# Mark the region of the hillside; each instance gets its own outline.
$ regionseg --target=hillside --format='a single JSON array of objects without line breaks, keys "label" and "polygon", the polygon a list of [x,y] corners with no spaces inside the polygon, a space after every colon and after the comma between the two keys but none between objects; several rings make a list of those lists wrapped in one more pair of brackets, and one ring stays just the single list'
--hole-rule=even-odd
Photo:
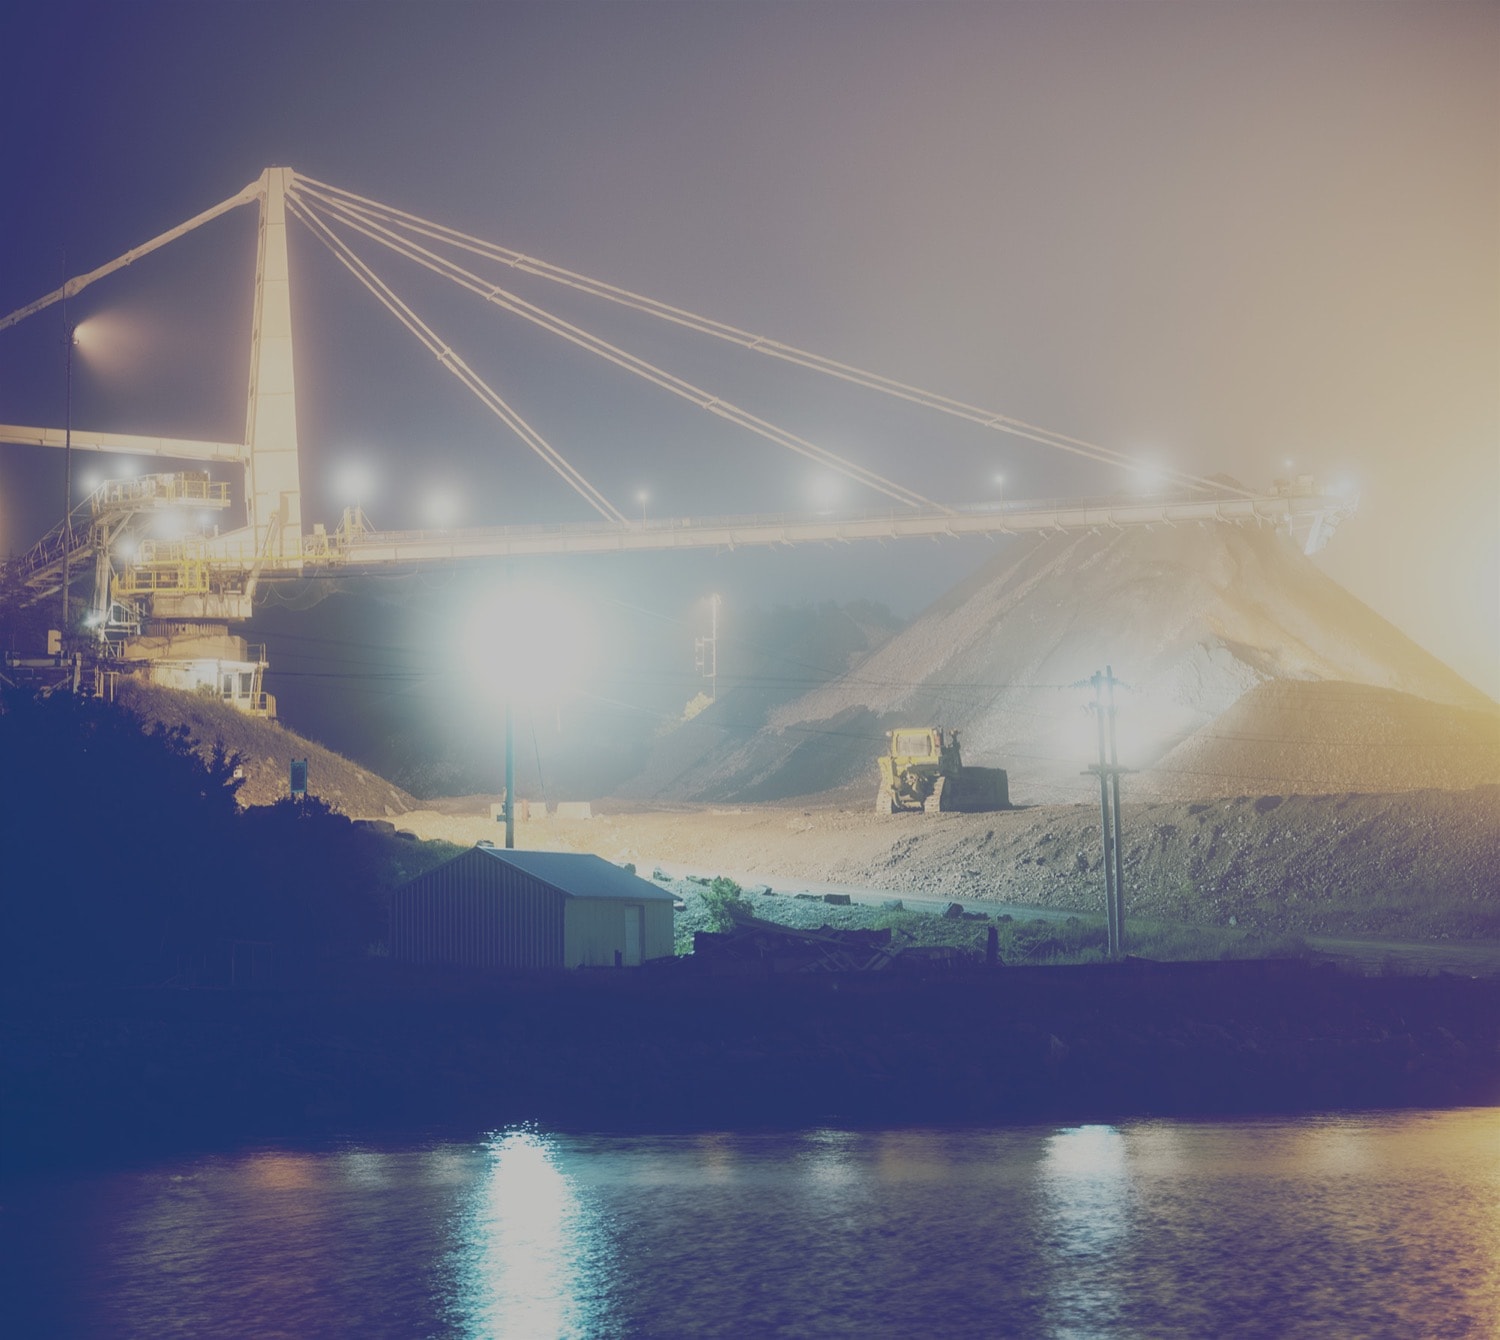
[{"label": "hillside", "polygon": [[1333,681],[1373,687],[1469,711],[1493,711],[1489,699],[1322,573],[1309,558],[1269,529],[1200,526],[1048,537],[1017,559],[1000,556],[839,677],[770,709],[762,723],[735,715],[723,703],[702,718],[719,736],[700,732],[691,762],[680,758],[688,743],[673,742],[680,765],[670,772],[649,768],[631,794],[646,798],[723,802],[779,800],[843,788],[873,787],[874,763],[885,730],[900,724],[941,724],[961,729],[968,761],[1007,767],[1013,796],[1023,802],[1085,800],[1091,783],[1079,775],[1095,751],[1086,679],[1108,664],[1122,682],[1118,718],[1121,761],[1134,768],[1151,766],[1258,686],[1269,681]]},{"label": "hillside", "polygon": [[217,744],[241,759],[245,777],[237,797],[243,806],[268,805],[289,795],[289,769],[292,758],[308,759],[308,790],[350,817],[394,816],[416,808],[415,799],[380,777],[273,721],[247,716],[214,698],[125,680],[120,687],[119,700],[125,708],[147,721],[187,728],[201,755],[208,758]]}]

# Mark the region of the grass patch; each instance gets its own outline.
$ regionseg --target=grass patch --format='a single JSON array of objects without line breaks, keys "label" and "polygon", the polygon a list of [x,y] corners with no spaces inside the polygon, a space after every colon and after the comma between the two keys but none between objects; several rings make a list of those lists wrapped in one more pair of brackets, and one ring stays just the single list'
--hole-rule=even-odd
[{"label": "grass patch", "polygon": [[[675,917],[676,953],[691,954],[694,932],[726,929],[725,902],[733,901],[761,920],[799,929],[891,929],[893,948],[946,947],[960,949],[982,960],[990,927],[996,929],[1000,959],[1010,965],[1041,965],[1104,962],[1107,958],[1107,931],[1103,916],[1070,916],[1064,919],[973,916],[955,918],[898,907],[857,904],[838,906],[782,894],[769,897],[727,888],[731,881],[665,881],[687,904]],[[1140,921],[1126,924],[1126,951],[1140,957],[1165,960],[1213,960],[1307,955],[1311,952],[1300,937],[1287,936],[1270,939],[1242,931]]]}]

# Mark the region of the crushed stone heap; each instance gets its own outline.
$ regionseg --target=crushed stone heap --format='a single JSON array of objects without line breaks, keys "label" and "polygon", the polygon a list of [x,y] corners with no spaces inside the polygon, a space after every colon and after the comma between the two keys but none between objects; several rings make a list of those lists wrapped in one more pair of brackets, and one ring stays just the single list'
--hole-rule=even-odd
[{"label": "crushed stone heap", "polygon": [[1428,789],[1456,790],[1500,784],[1500,710],[1451,707],[1387,689],[1348,682],[1268,681],[1247,692],[1226,711],[1166,754],[1153,768],[1128,782],[1133,795],[1160,799],[1281,794],[1393,793]]},{"label": "crushed stone heap", "polygon": [[[1128,768],[1149,768],[1261,684],[1284,681],[1327,681],[1380,689],[1465,711],[1494,712],[1488,698],[1321,572],[1298,548],[1269,529],[1202,525],[1047,537],[1016,558],[1009,549],[844,673],[748,722],[727,700],[705,713],[705,747],[688,767],[679,752],[673,775],[641,790],[654,798],[709,801],[771,801],[870,785],[883,731],[897,725],[941,724],[961,730],[966,762],[1007,768],[1013,798],[1021,804],[1088,799],[1096,784],[1081,772],[1094,758],[1095,738],[1086,679],[1109,664],[1125,686],[1118,699],[1119,758]],[[1300,775],[1283,759],[1272,770],[1280,779]]]}]

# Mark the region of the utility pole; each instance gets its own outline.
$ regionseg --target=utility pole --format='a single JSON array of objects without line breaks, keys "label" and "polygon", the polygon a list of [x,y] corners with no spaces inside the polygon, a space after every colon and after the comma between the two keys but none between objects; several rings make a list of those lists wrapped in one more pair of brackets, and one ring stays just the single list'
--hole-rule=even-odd
[{"label": "utility pole", "polygon": [[[504,630],[504,655],[506,664],[502,676],[504,684],[504,805],[505,849],[514,849],[514,802],[515,780],[514,723],[514,700],[516,693],[515,659],[518,644],[522,645],[523,630],[519,626],[514,599],[510,599],[509,627]],[[507,594],[513,598],[515,590],[515,576],[511,562],[507,561],[504,568],[504,582]]]},{"label": "utility pole", "polygon": [[715,594],[711,598],[711,632],[709,638],[696,638],[695,643],[695,653],[696,669],[710,680],[710,701],[716,701],[717,693],[717,638],[718,616],[721,599],[719,595]]},{"label": "utility pole", "polygon": [[1089,681],[1094,690],[1094,702],[1090,705],[1097,721],[1098,763],[1086,770],[1099,777],[1101,816],[1102,847],[1109,956],[1113,959],[1120,957],[1124,948],[1123,907],[1123,876],[1120,789],[1120,776],[1125,770],[1118,763],[1116,746],[1114,688],[1117,682],[1108,665],[1103,673],[1096,672]]},{"label": "utility pole", "polygon": [[1112,667],[1106,665],[1106,679],[1110,781],[1113,803],[1114,880],[1116,908],[1116,936],[1117,952],[1124,953],[1123,875],[1123,828],[1121,816],[1121,775],[1125,770],[1119,766],[1116,743],[1116,710],[1114,696],[1116,681],[1112,673]]}]

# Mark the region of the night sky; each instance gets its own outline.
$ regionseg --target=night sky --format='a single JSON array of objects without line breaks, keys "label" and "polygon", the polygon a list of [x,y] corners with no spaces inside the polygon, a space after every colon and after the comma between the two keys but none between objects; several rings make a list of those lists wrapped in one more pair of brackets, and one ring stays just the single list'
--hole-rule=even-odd
[{"label": "night sky", "polygon": [[[236,192],[277,164],[738,326],[1198,475],[1226,472],[1257,488],[1293,467],[1359,489],[1363,505],[1319,560],[1331,575],[1492,695],[1500,690],[1500,9],[1492,4],[244,4],[19,2],[0,17],[6,77],[0,88],[0,315]],[[465,523],[584,519],[588,511],[416,346],[302,229],[291,234],[306,521],[336,522],[347,462],[372,469],[366,508],[380,527],[421,526],[430,488],[461,496]],[[622,510],[660,516],[880,505],[877,494],[831,493],[814,468],[373,252],[381,274]],[[95,336],[75,371],[74,424],[93,429],[232,438],[242,435],[255,214],[246,208],[85,292],[69,309]],[[518,279],[517,291],[778,423],[951,505],[1011,496],[1077,496],[1128,488],[1129,478],[1020,440],[940,419]],[[646,608],[657,581],[679,601],[712,584],[742,602],[875,597],[907,615],[994,553],[991,546],[919,544],[852,551],[641,559],[629,582]],[[0,422],[62,425],[62,315],[56,308],[0,334]],[[0,552],[20,552],[58,518],[63,480],[57,453],[0,446]]]}]

